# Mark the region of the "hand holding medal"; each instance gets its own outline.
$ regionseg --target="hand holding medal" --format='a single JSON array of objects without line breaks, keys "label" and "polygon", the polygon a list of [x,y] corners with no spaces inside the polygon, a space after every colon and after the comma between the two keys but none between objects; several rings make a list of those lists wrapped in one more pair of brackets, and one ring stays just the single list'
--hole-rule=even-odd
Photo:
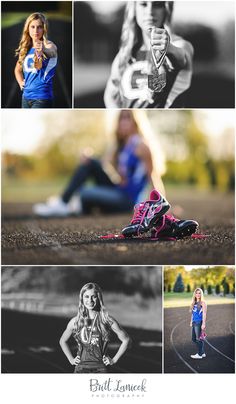
[{"label": "hand holding medal", "polygon": [[39,40],[37,42],[36,40],[34,45],[35,49],[34,62],[34,67],[38,70],[42,69],[43,59],[44,58],[43,51],[43,41]]},{"label": "hand holding medal", "polygon": [[152,26],[151,31],[150,41],[152,53],[154,61],[155,64],[157,68],[159,68],[163,62],[165,56],[170,42],[170,37],[166,29],[165,29],[153,27]]}]

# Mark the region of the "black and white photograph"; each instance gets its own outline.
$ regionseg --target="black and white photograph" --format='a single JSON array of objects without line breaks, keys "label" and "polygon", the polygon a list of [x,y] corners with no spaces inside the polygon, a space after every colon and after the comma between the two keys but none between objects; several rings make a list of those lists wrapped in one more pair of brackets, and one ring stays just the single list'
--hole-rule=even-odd
[{"label": "black and white photograph", "polygon": [[234,1],[168,1],[164,2],[158,1],[105,1],[87,2],[75,1],[74,8],[75,69],[74,74],[74,106],[80,108],[234,108],[235,104],[234,94],[235,92],[234,79],[235,64]]},{"label": "black and white photograph", "polygon": [[121,267],[3,267],[1,273],[2,339],[2,373],[147,373],[162,373],[162,267]]}]

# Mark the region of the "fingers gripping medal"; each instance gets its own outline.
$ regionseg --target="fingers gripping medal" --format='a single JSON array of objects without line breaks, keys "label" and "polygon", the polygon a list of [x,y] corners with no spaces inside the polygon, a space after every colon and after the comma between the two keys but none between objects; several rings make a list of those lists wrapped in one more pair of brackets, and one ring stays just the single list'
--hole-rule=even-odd
[{"label": "fingers gripping medal", "polygon": [[42,51],[38,52],[39,51],[35,50],[34,57],[34,66],[37,70],[41,70],[42,69],[43,61],[43,53]]},{"label": "fingers gripping medal", "polygon": [[166,75],[165,71],[162,66],[163,62],[164,62],[168,47],[170,42],[170,38],[168,32],[163,30],[164,31],[166,36],[167,36],[167,41],[165,45],[164,49],[155,49],[158,47],[153,44],[154,41],[153,41],[155,33],[155,28],[154,26],[151,30],[151,49],[152,59],[154,63],[155,67],[155,68],[153,72],[153,81],[152,83],[154,92],[161,92],[166,85]]}]

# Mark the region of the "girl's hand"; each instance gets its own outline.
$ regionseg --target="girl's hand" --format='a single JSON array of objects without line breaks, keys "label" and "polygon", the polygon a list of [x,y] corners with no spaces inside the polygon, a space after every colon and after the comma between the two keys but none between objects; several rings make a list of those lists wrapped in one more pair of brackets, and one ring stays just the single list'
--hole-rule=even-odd
[{"label": "girl's hand", "polygon": [[206,326],[204,323],[203,323],[201,327],[202,330],[205,330]]},{"label": "girl's hand", "polygon": [[113,358],[112,360],[109,356],[105,356],[104,354],[103,358],[103,362],[106,366],[111,365],[115,364],[114,363]]},{"label": "girl's hand", "polygon": [[34,46],[37,53],[41,53],[43,50],[43,41],[42,41],[38,40],[40,41],[35,41]]},{"label": "girl's hand", "polygon": [[170,38],[168,33],[167,30],[159,28],[152,28],[151,35],[151,45],[155,53],[166,51],[170,41]]},{"label": "girl's hand", "polygon": [[77,356],[70,361],[71,365],[78,365],[81,361],[80,356],[77,355]]},{"label": "girl's hand", "polygon": [[192,320],[190,323],[190,327],[192,327]]},{"label": "girl's hand", "polygon": [[25,84],[25,80],[22,80],[21,84],[20,82],[20,87],[21,91],[23,91]]}]

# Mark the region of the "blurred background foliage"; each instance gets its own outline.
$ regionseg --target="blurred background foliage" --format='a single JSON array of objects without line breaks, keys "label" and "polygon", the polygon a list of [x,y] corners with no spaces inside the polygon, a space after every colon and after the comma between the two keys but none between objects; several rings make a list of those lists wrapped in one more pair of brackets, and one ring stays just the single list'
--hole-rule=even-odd
[{"label": "blurred background foliage", "polygon": [[188,270],[188,267],[182,266],[166,266],[164,270],[164,289],[166,293],[185,293],[183,292],[191,293],[198,287],[202,288],[203,291],[209,295],[214,294],[218,294],[222,293],[224,295],[231,294],[235,295],[235,268],[230,266],[213,266],[192,268],[191,270]]},{"label": "blurred background foliage", "polygon": [[8,309],[16,311],[39,313],[46,315],[51,314],[55,316],[62,316],[71,317],[76,315],[78,310],[79,296],[79,292],[84,284],[90,282],[95,282],[102,288],[103,294],[104,302],[110,314],[116,318],[124,325],[131,327],[153,330],[162,330],[162,271],[161,267],[148,266],[146,267],[131,266],[103,267],[99,266],[77,267],[38,267],[6,267],[2,268],[1,279],[1,303],[2,309]]},{"label": "blurred background foliage", "polygon": [[[108,135],[107,126],[109,111],[105,110],[75,110],[69,111],[63,110],[59,112],[53,111],[38,112],[37,119],[29,114],[19,121],[17,113],[15,117],[11,114],[11,120],[15,121],[16,128],[12,126],[6,111],[4,116],[3,139],[2,178],[3,188],[2,197],[4,201],[35,201],[41,196],[40,200],[60,191],[80,161],[81,152],[89,148],[97,158],[101,158],[113,141]],[[152,111],[147,112],[154,132],[160,143],[166,158],[166,172],[163,179],[166,186],[186,186],[210,191],[214,189],[221,192],[234,191],[234,129],[232,123],[224,124],[215,136],[210,127],[215,124],[214,115],[209,117],[204,111],[193,111],[189,110],[175,111]],[[40,136],[35,136],[33,128],[41,125]],[[21,146],[27,146],[27,138],[32,147],[26,150]],[[215,118],[221,114],[224,115],[224,111],[215,111]],[[204,123],[208,120],[208,126]]]},{"label": "blurred background foliage", "polygon": [[37,292],[67,294],[76,293],[79,297],[79,291],[85,283],[92,282],[98,283],[103,291],[122,293],[126,295],[130,295],[139,294],[143,297],[152,298],[161,294],[162,286],[162,273],[160,267],[144,267],[146,268],[133,266],[131,267],[91,267],[86,267],[7,267],[2,268],[2,274],[1,278],[2,286],[2,293],[27,292]]}]

